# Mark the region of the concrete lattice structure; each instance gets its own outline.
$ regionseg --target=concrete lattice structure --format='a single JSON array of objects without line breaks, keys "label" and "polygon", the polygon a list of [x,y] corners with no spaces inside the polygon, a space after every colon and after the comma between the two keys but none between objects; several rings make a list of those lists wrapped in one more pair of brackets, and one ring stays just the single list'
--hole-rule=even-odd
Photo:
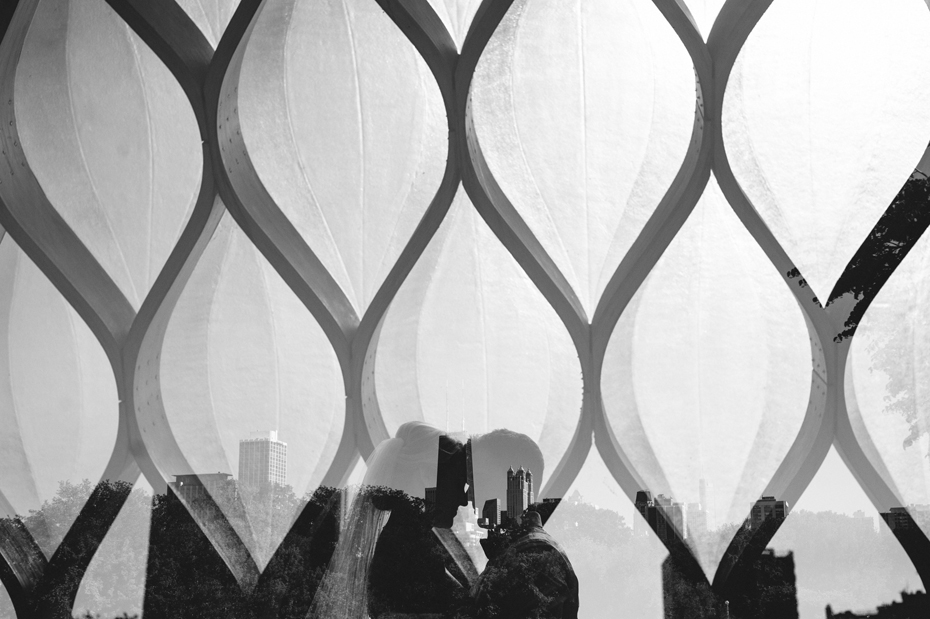
[{"label": "concrete lattice structure", "polygon": [[[677,341],[712,342],[682,318],[734,311],[750,326],[741,331],[727,313],[721,331],[747,351],[733,366],[759,370],[744,382],[721,372],[717,386],[750,385],[767,399],[740,406],[799,418],[763,476],[734,466],[739,506],[763,493],[796,504],[833,444],[880,511],[925,500],[902,497],[908,480],[879,434],[867,431],[871,411],[857,386],[867,381],[844,334],[856,303],[870,303],[877,295],[827,304],[827,291],[853,253],[817,254],[819,246],[855,248],[888,204],[865,190],[869,207],[816,210],[764,191],[772,185],[743,137],[726,132],[727,118],[750,123],[739,104],[738,57],[772,0],[727,1],[714,21],[699,23],[680,0],[654,0],[654,17],[684,59],[687,126],[680,154],[669,134],[650,141],[648,121],[634,150],[671,163],[660,173],[630,174],[623,188],[592,182],[574,161],[618,161],[612,156],[588,157],[587,144],[605,133],[584,128],[582,155],[552,164],[550,133],[529,120],[534,148],[543,165],[534,177],[507,178],[494,164],[500,152],[478,114],[488,102],[472,95],[484,53],[512,72],[496,30],[510,34],[536,14],[509,12],[511,1],[490,1],[438,15],[424,1],[400,0],[357,9],[377,29],[373,57],[396,43],[415,98],[369,96],[438,120],[439,129],[419,132],[440,145],[411,155],[410,169],[389,168],[399,146],[415,141],[394,113],[353,101],[350,120],[295,127],[279,121],[314,88],[290,92],[282,58],[308,53],[284,45],[312,45],[287,30],[316,20],[284,18],[291,7],[309,11],[318,3],[228,3],[220,20],[186,13],[179,3],[136,0],[9,1],[0,15],[0,161],[0,178],[5,342],[24,335],[60,334],[66,354],[49,355],[67,376],[80,414],[43,419],[42,384],[22,368],[45,368],[21,351],[60,350],[47,343],[4,351],[17,384],[3,386],[5,445],[0,507],[9,514],[37,504],[79,465],[101,480],[146,481],[162,492],[172,476],[223,459],[239,437],[221,426],[234,387],[265,401],[275,401],[304,433],[302,487],[345,485],[355,466],[395,431],[407,409],[381,403],[411,395],[383,390],[383,363],[419,347],[440,319],[428,314],[430,265],[452,246],[459,261],[494,254],[516,274],[488,296],[502,323],[487,339],[507,349],[519,327],[528,352],[513,372],[544,367],[543,380],[496,381],[522,398],[560,403],[528,421],[501,405],[475,431],[523,424],[544,449],[551,472],[539,496],[563,497],[589,458],[599,456],[624,494],[671,486],[653,420],[670,407],[636,400],[634,386],[668,391],[668,376],[638,385],[631,352],[652,318]],[[0,560],[2,582],[18,609],[30,609],[48,583],[47,560],[23,537]],[[676,241],[700,242],[705,190],[724,207],[706,231],[731,235],[703,250],[717,251],[702,278],[721,299],[734,290],[740,302],[708,310],[688,286],[693,255]],[[397,128],[383,161],[306,152],[293,143],[297,132],[309,143],[343,125],[367,130],[358,151],[375,142],[371,127]],[[266,562],[222,518],[198,521],[244,589],[252,590]],[[902,184],[927,137],[923,124],[893,133],[902,158],[882,182]],[[326,176],[346,178],[359,208],[339,221],[298,207],[326,201],[335,212],[348,213],[343,194],[316,186]],[[249,336],[252,344],[266,380],[244,380],[225,344]],[[363,70],[388,74],[381,63],[346,63],[355,42],[318,61],[337,76]],[[834,125],[834,109],[806,116],[786,107],[771,124],[777,133],[798,125]],[[585,234],[603,231],[620,195],[648,202],[599,242]],[[570,91],[558,74],[544,79],[533,105]],[[848,149],[843,160],[872,168],[890,152]],[[412,415],[442,425],[435,389]],[[549,201],[572,215],[563,231],[544,227],[561,215],[536,206]],[[237,320],[257,300],[276,309],[260,321]],[[799,370],[806,388],[800,390],[773,382],[781,373]],[[104,449],[68,446],[72,436],[109,438]],[[513,289],[537,310],[507,315]],[[661,352],[661,361],[685,363],[697,376],[698,357]],[[832,218],[843,226],[842,241],[818,242]],[[782,148],[806,170],[817,166],[796,154],[803,140],[791,140]],[[560,179],[585,195],[541,195]],[[397,184],[379,193],[366,184],[396,172]],[[300,407],[289,403],[326,393],[326,407]],[[725,583],[729,575],[702,555],[714,583]],[[405,324],[417,324],[415,343],[397,344]],[[753,252],[726,257],[736,239],[747,239]],[[530,208],[512,194],[517,187],[535,187]],[[75,561],[85,570],[95,549],[91,543]],[[647,157],[629,157],[622,170],[643,168]],[[777,342],[764,350],[751,348],[764,334]],[[752,262],[757,272],[717,273]],[[304,384],[310,374],[323,377],[308,396]],[[422,209],[406,208],[405,196],[422,197]],[[562,110],[538,115],[568,125]],[[483,360],[485,351],[461,346],[462,354]],[[715,485],[715,503],[730,503],[722,486]],[[926,581],[930,563],[911,556]],[[884,136],[885,124],[855,119]],[[747,445],[778,442],[750,433]],[[35,439],[59,426],[59,441]],[[602,211],[588,209],[603,186]],[[644,50],[659,39],[638,31]],[[79,431],[77,420],[109,433]],[[555,383],[572,394],[534,388]],[[434,185],[411,182],[428,171]],[[213,381],[227,381],[213,393],[202,388]],[[474,242],[467,252],[454,244],[464,238]],[[46,475],[33,474],[37,462],[47,463]],[[763,489],[739,481],[764,478]],[[286,372],[298,364],[319,372]],[[665,99],[643,105],[650,115]],[[216,337],[218,323],[233,337]],[[91,93],[115,97],[100,104]],[[674,292],[648,296],[663,285]]]}]

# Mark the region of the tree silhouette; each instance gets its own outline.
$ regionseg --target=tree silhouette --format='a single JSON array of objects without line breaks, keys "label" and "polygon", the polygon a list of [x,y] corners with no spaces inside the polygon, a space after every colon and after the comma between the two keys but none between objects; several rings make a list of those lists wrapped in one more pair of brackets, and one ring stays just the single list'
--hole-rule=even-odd
[{"label": "tree silhouette", "polygon": [[828,301],[828,306],[847,294],[857,301],[845,322],[845,330],[836,335],[836,341],[852,337],[868,306],[893,272],[913,247],[930,224],[930,178],[916,170],[906,182],[855,254],[836,283]]},{"label": "tree silhouette", "polygon": [[[300,514],[268,564],[254,591],[245,594],[209,540],[181,502],[170,495],[149,496],[140,490],[133,490],[97,552],[90,571],[68,571],[55,580],[58,586],[42,595],[45,606],[70,610],[72,602],[67,593],[80,587],[95,617],[121,617],[144,597],[143,613],[146,617],[251,618],[304,618],[334,549],[337,536],[338,494],[333,488],[322,488],[300,501],[288,487],[246,490],[238,502],[239,506],[258,501],[265,507],[251,510],[253,528],[266,532],[273,527],[290,526],[295,509]],[[0,519],[4,526],[27,528],[42,548],[53,548],[71,527],[75,514],[83,509],[91,482],[61,482],[57,496],[26,516]],[[105,533],[95,529],[107,526],[111,519],[107,511],[91,507],[79,539]],[[112,504],[107,495],[128,492],[131,487],[123,482],[101,482],[93,494],[104,508]],[[244,507],[236,512],[233,485],[228,496],[219,495],[219,502],[235,518],[244,518]],[[13,608],[0,606],[0,619],[14,619]],[[149,512],[152,516],[149,536],[140,535]],[[145,571],[136,569],[146,551]],[[76,543],[69,552],[82,548]]]}]

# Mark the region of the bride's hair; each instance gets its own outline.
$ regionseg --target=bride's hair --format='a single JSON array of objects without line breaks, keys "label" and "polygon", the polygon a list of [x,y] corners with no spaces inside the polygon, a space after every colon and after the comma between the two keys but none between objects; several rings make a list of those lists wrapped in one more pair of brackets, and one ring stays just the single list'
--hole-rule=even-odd
[{"label": "bride's hair", "polygon": [[385,440],[378,445],[367,462],[367,471],[364,477],[363,486],[380,486],[402,491],[411,496],[421,496],[426,487],[436,486],[437,454],[439,439],[443,432],[423,422],[415,421],[401,425],[393,438]]}]

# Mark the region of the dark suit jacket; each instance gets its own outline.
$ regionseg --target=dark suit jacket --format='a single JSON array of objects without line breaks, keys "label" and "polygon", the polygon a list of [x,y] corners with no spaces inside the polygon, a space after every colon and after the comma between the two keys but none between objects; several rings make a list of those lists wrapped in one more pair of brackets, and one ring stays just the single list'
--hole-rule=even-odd
[{"label": "dark suit jacket", "polygon": [[578,592],[578,581],[566,553],[552,537],[540,527],[533,527],[515,541],[498,557],[490,561],[472,591],[476,616],[480,619],[545,617],[553,619],[577,619],[579,603]]}]

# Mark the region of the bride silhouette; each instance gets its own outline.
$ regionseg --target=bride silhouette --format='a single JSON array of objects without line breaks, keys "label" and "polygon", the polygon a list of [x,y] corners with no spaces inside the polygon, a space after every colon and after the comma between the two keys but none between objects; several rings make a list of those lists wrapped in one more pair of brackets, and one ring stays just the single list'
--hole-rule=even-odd
[{"label": "bride silhouette", "polygon": [[[528,436],[505,430],[497,430],[462,442],[420,421],[402,425],[394,437],[379,444],[369,460],[364,481],[352,503],[332,559],[308,616],[314,619],[376,619],[393,615],[430,615],[437,617],[499,617],[492,606],[500,604],[501,569],[490,570],[493,579],[480,576],[470,556],[451,529],[459,508],[470,501],[482,506],[482,499],[506,496],[506,471],[514,462],[531,469],[541,481],[545,464],[538,446]],[[559,573],[571,575],[561,577],[566,593],[552,592],[557,597],[573,598],[577,609],[577,583],[566,556],[559,548]],[[535,551],[548,544],[555,549],[558,545],[540,529],[533,538]],[[513,556],[531,557],[523,551],[531,546],[514,543],[514,551],[496,562],[511,561]],[[425,511],[422,499],[426,488],[435,488],[435,498]],[[535,613],[526,617],[567,617],[576,615]],[[485,594],[480,600],[474,597],[484,586]]]}]

